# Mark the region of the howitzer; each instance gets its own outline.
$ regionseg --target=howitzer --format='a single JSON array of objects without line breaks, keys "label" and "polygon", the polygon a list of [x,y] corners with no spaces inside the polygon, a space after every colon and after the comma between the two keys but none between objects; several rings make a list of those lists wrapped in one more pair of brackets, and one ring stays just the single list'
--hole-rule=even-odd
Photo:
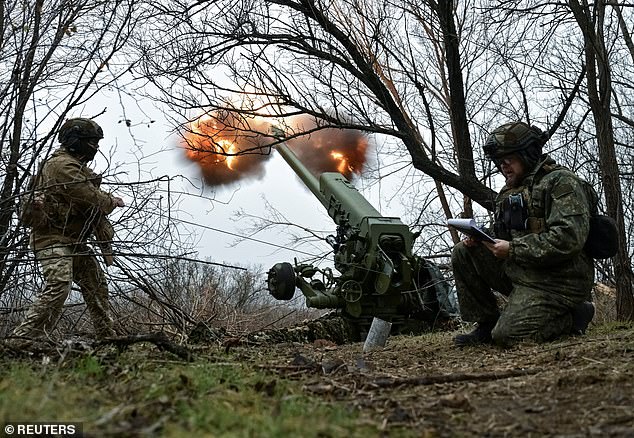
[{"label": "howitzer", "polygon": [[361,337],[367,330],[374,316],[392,322],[392,332],[415,331],[423,323],[429,327],[440,316],[448,316],[439,308],[438,297],[447,298],[450,289],[436,265],[412,254],[414,235],[399,218],[382,216],[341,173],[333,172],[322,173],[318,179],[304,166],[286,144],[279,144],[276,149],[304,183],[321,203],[337,226],[337,233],[326,238],[334,251],[334,268],[342,274],[337,276],[330,268],[321,269],[310,264],[279,262],[268,271],[268,290],[275,299],[289,300],[293,297],[296,287],[304,294],[307,307],[323,309],[337,309],[357,327]]}]

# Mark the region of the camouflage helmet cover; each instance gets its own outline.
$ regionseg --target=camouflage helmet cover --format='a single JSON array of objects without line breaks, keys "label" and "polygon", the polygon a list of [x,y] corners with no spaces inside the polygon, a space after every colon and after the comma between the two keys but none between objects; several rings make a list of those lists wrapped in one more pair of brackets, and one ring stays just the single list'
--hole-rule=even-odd
[{"label": "camouflage helmet cover", "polygon": [[58,136],[59,142],[64,145],[71,145],[82,139],[100,139],[104,138],[103,131],[101,127],[97,123],[90,119],[82,118],[72,118],[65,121],[63,125],[60,128]]},{"label": "camouflage helmet cover", "polygon": [[541,155],[541,150],[548,138],[548,134],[535,127],[523,122],[513,122],[502,125],[491,132],[483,148],[486,157],[491,160],[495,160],[510,154],[525,151],[530,148]]}]

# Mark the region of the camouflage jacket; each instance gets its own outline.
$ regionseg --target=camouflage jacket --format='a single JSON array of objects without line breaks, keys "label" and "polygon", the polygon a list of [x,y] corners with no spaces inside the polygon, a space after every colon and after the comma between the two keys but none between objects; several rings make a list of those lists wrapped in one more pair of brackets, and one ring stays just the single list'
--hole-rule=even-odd
[{"label": "camouflage jacket", "polygon": [[85,242],[94,231],[95,225],[104,220],[106,215],[113,211],[115,204],[111,195],[99,188],[101,177],[95,173],[82,162],[70,154],[65,149],[60,148],[45,162],[42,168],[37,190],[44,193],[44,210],[48,219],[44,225],[32,229],[31,238],[34,249],[39,249],[54,244],[63,244]]},{"label": "camouflage jacket", "polygon": [[[594,272],[592,259],[582,250],[588,235],[591,207],[582,180],[571,171],[562,166],[557,165],[553,159],[544,154],[541,161],[524,179],[520,187],[512,188],[504,186],[496,200],[496,216],[495,231],[496,237],[510,241],[510,253],[506,263],[506,274],[514,281],[529,283],[533,286],[560,289],[556,284],[574,294],[586,289],[593,282]],[[525,229],[509,229],[504,223],[504,211],[509,208],[509,198],[515,194],[520,194],[525,207],[523,221]]]}]

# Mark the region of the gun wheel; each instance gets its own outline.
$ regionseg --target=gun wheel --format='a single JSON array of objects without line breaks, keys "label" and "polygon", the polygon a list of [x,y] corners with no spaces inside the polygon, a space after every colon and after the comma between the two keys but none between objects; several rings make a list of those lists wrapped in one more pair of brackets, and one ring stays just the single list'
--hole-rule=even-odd
[{"label": "gun wheel", "polygon": [[279,300],[288,300],[292,299],[295,292],[296,279],[293,267],[289,262],[275,264],[268,272],[267,282],[268,290],[273,297]]},{"label": "gun wheel", "polygon": [[343,283],[341,287],[341,292],[346,302],[350,303],[354,303],[358,302],[361,298],[362,294],[362,288],[360,283],[354,280],[348,280]]}]

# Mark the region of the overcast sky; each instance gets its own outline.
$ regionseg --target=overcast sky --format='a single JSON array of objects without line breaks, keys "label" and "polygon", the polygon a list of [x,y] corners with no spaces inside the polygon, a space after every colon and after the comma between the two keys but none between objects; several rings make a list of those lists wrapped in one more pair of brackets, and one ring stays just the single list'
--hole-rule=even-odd
[{"label": "overcast sky", "polygon": [[[188,222],[201,225],[193,227],[199,236],[196,248],[201,259],[209,257],[214,261],[245,265],[261,265],[266,269],[276,262],[307,259],[308,255],[288,248],[289,239],[285,229],[280,228],[274,232],[258,233],[254,238],[281,246],[282,248],[249,240],[235,244],[238,237],[209,229],[213,228],[240,235],[247,235],[245,228],[251,225],[247,220],[236,221],[235,213],[238,209],[254,216],[266,215],[264,198],[291,222],[313,229],[335,231],[335,226],[320,203],[303,185],[279,155],[275,154],[266,164],[266,171],[262,179],[242,180],[233,185],[216,189],[206,188],[201,198],[201,192],[181,178],[175,179],[171,189],[188,191],[191,196],[184,196],[178,206],[178,217]],[[101,148],[105,155],[115,154],[109,172],[125,170],[129,173],[122,180],[133,181],[139,179],[135,164],[141,156],[142,168],[156,177],[163,175],[174,177],[182,175],[194,181],[198,186],[202,186],[198,165],[185,159],[183,152],[178,146],[178,137],[169,133],[171,129],[160,112],[149,103],[142,103],[143,111],[130,97],[123,97],[125,116],[117,95],[110,95],[102,99],[107,111],[96,119],[104,129],[105,137],[101,144]],[[325,244],[318,247],[311,245],[297,249],[306,253],[318,256],[329,248]],[[108,165],[104,157],[98,157],[93,165],[96,171],[103,172]],[[127,117],[133,124],[129,129],[124,121]],[[90,112],[84,108],[82,114],[71,114],[87,116]],[[151,119],[156,121],[147,125]],[[216,199],[210,202],[209,197]]]},{"label": "overcast sky", "polygon": [[[330,248],[325,244],[304,246],[295,249],[289,248],[289,234],[285,228],[279,228],[274,231],[259,233],[252,237],[282,247],[246,240],[236,244],[238,238],[230,234],[247,235],[246,228],[252,225],[248,220],[236,221],[235,212],[239,210],[254,216],[266,216],[264,198],[290,222],[312,229],[334,233],[336,228],[321,204],[295,175],[282,158],[276,154],[266,162],[264,176],[260,179],[243,180],[233,185],[216,189],[206,188],[202,193],[178,175],[191,179],[199,187],[203,186],[198,165],[185,159],[183,151],[178,146],[178,137],[170,133],[171,128],[162,114],[151,102],[113,93],[104,95],[95,108],[107,107],[107,111],[96,119],[106,134],[100,146],[106,155],[114,153],[113,163],[124,164],[116,167],[119,172],[123,166],[128,172],[127,180],[149,179],[150,175],[138,176],[135,164],[141,159],[142,168],[154,177],[166,175],[173,177],[172,190],[189,192],[178,205],[178,218],[197,225],[187,225],[198,233],[196,249],[200,258],[210,257],[213,261],[244,265],[262,265],[266,270],[276,262],[308,259],[310,255],[319,256]],[[406,212],[400,199],[403,190],[401,186],[407,170],[395,173],[368,188],[368,181],[362,176],[354,181],[360,191],[382,215],[403,218]],[[101,173],[108,166],[103,157],[98,157],[94,164],[95,170]],[[83,107],[82,112],[71,116],[87,116],[96,112]],[[133,124],[129,129],[124,121],[127,117]],[[227,233],[211,230],[212,227]],[[384,167],[382,173],[389,171]]]}]

